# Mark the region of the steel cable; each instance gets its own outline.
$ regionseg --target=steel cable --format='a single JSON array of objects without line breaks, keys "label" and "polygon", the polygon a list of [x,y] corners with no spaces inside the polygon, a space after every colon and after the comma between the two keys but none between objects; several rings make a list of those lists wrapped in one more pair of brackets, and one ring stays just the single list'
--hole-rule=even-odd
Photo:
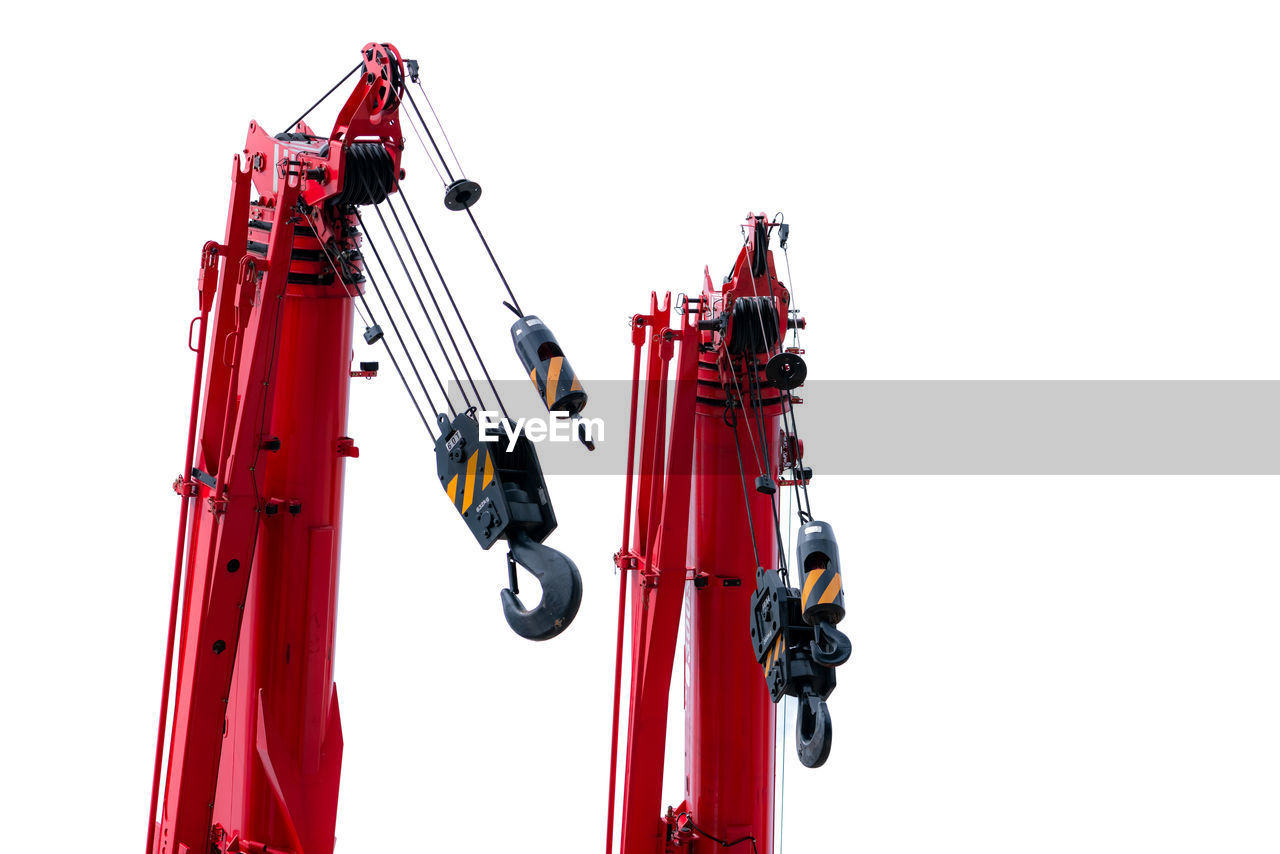
[{"label": "steel cable", "polygon": [[[416,411],[433,442],[436,440],[436,435],[432,429],[429,421],[425,416],[399,363],[386,338],[384,333],[380,340],[400,379]],[[377,325],[376,318],[363,292],[357,286],[355,293],[359,301],[352,303],[368,329]],[[346,288],[352,287],[352,283],[348,283],[339,266],[331,255],[326,245],[321,242],[321,247],[339,282]],[[307,216],[317,234],[316,224],[307,210]],[[364,307],[364,313],[359,312],[361,303]],[[369,318],[363,317],[366,312]]]},{"label": "steel cable", "polygon": [[300,116],[289,125],[286,132],[291,132],[300,123],[321,103],[331,95],[348,79],[364,67],[364,63],[360,62],[353,68],[327,92],[319,99],[314,103]]},{"label": "steel cable", "polygon": [[402,114],[402,119],[411,129],[414,133],[423,149],[431,166],[439,178],[443,186],[448,187],[448,182],[427,149],[421,133],[411,116],[407,111]]},{"label": "steel cable", "polygon": [[[504,303],[519,317],[525,316],[513,291],[476,219],[468,207],[466,212],[492,263],[510,299],[510,303]],[[411,90],[406,87],[404,93],[426,137],[444,169],[449,181],[454,182],[455,178],[412,95]],[[465,180],[465,175],[444,129],[432,107],[433,114],[451,152],[462,176]],[[419,135],[419,141],[429,161],[431,160],[431,152],[427,150],[426,146]],[[422,91],[425,99],[425,90]]]},{"label": "steel cable", "polygon": [[734,403],[727,399],[723,419],[725,423],[733,433],[741,483],[743,491],[748,527],[750,531],[751,543],[757,568],[762,568],[757,543],[745,474],[745,468],[741,452],[741,444],[737,429],[738,421],[737,416],[733,412]]},{"label": "steel cable", "polygon": [[[370,268],[366,263],[365,271],[387,316],[392,329],[400,343],[410,366],[422,389],[429,406],[438,413],[443,413],[443,409],[436,407],[401,333],[393,315]],[[364,229],[366,239],[375,256],[380,268],[387,277],[389,285],[403,311],[403,303],[400,299],[375,244],[369,237],[368,230]],[[444,390],[444,385],[429,358],[426,358],[427,364],[441,389]],[[363,229],[364,224],[357,211],[357,217]],[[445,391],[445,404],[449,405],[447,394]],[[451,406],[450,411],[457,415]]]},{"label": "steel cable", "polygon": [[494,382],[489,373],[482,357],[442,272],[419,224],[408,200],[401,187],[399,194],[402,202],[418,235],[424,249],[439,279],[464,333],[474,353],[488,384],[492,391],[503,414],[504,418],[508,417],[505,407]]},{"label": "steel cable", "polygon": [[[763,398],[760,389],[758,373],[758,363],[752,358],[751,370],[747,366],[747,359],[744,355],[744,369],[748,374],[747,381],[753,397],[752,403],[759,432],[762,456],[765,462],[763,473],[773,482],[772,469],[769,461],[767,440],[765,436],[765,421],[763,411]],[[789,584],[789,577],[787,557],[787,543],[783,540],[780,521],[780,505],[774,481],[775,491],[769,495],[779,550],[780,573],[785,583]]]},{"label": "steel cable", "polygon": [[446,130],[424,88],[419,80],[415,81],[435,120],[448,147],[461,175],[465,178],[466,173],[453,147]]},{"label": "steel cable", "polygon": [[[406,247],[417,269],[449,340],[457,357],[459,364],[471,387],[481,409],[486,407],[483,397],[473,378],[446,318],[428,278],[419,261],[416,253],[413,248],[411,240],[392,202],[388,201],[388,207],[396,222],[399,230],[405,242]],[[425,315],[427,313],[420,296],[414,288],[416,295]],[[437,277],[444,283],[437,265],[436,268]],[[407,203],[402,197],[402,202],[408,211]],[[465,330],[465,322],[461,322],[464,330]],[[465,399],[465,388],[463,392]],[[434,258],[432,258],[434,267]]]},{"label": "steel cable", "polygon": [[[412,291],[420,307],[448,368],[459,388],[465,403],[465,408],[470,408],[472,405],[457,370],[454,366],[437,328],[425,306],[417,286],[404,258],[399,246],[389,228],[379,207],[375,205],[373,209],[378,218],[409,283]],[[410,327],[422,350],[425,359],[430,363],[430,358],[417,332],[412,319],[407,309],[401,300],[392,282],[391,287]],[[437,382],[440,382],[442,392],[448,397],[448,392],[437,374]],[[373,243],[369,241],[372,248]],[[435,369],[431,367],[434,374]]]},{"label": "steel cable", "polygon": [[453,182],[455,178],[438,146],[413,98],[411,90],[406,87],[403,93],[408,96],[408,100],[414,112],[417,116],[421,126],[436,153],[439,158],[441,164],[444,168],[449,181]]}]

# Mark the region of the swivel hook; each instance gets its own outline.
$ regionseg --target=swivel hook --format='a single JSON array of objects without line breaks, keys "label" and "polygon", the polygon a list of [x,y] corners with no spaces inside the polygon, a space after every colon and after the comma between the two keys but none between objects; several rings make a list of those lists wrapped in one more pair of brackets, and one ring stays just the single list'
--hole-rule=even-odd
[{"label": "swivel hook", "polygon": [[[534,541],[524,529],[515,529],[509,535],[509,569],[511,586],[500,591],[504,615],[512,630],[525,639],[540,641],[552,638],[563,632],[573,620],[581,603],[582,583],[579,571],[571,559],[556,550]],[[514,563],[523,566],[538,580],[542,588],[542,599],[533,609],[527,609],[518,597],[518,589],[515,584]]]}]

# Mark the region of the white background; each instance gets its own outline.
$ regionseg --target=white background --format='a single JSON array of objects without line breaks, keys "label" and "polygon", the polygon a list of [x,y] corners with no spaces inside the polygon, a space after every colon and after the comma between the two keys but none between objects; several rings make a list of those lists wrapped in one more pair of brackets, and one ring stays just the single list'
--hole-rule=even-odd
[{"label": "white background", "polygon": [[[814,378],[1278,378],[1280,146],[1278,19],[1265,3],[422,4],[39,4],[6,14],[5,252],[4,567],[0,592],[0,809],[8,849],[136,851],[143,845],[177,503],[168,485],[181,467],[192,357],[184,348],[200,245],[223,234],[229,168],[250,118],[282,127],[351,66],[366,40],[391,40],[416,59],[467,169],[486,189],[477,212],[524,304],[550,321],[584,379],[627,377],[627,316],[645,307],[650,289],[698,290],[703,263],[722,273],[741,244],[737,224],[747,211],[787,212],[797,299],[809,316],[808,361]],[[818,477],[813,500],[840,532],[855,654],[831,703],[837,739],[827,767],[809,772],[788,757],[784,849],[874,852],[1255,852],[1280,850],[1278,487],[1276,478]],[[429,477],[431,451],[390,373],[354,389],[350,430],[363,454],[349,464],[337,664],[346,742],[338,849],[596,851],[603,846],[621,477],[553,478],[561,547],[576,557],[588,588],[579,620],[561,639],[535,646],[512,636],[499,614],[503,556],[478,551]],[[422,162],[405,182],[498,375],[519,378],[496,285],[474,238],[436,203],[438,184]]]}]

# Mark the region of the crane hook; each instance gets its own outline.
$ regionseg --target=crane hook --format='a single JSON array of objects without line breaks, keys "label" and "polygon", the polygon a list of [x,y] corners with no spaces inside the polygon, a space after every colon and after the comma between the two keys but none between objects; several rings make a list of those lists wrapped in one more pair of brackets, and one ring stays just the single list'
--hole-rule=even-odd
[{"label": "crane hook", "polygon": [[796,738],[797,752],[804,767],[815,768],[824,764],[830,754],[832,738],[832,720],[824,699],[816,694],[808,693],[800,698],[796,727]]},{"label": "crane hook", "polygon": [[502,607],[506,620],[516,634],[529,640],[542,641],[555,637],[566,629],[577,613],[582,598],[582,580],[576,565],[566,555],[535,541],[522,529],[512,530],[509,536],[509,560],[526,568],[539,582],[542,588],[542,600],[532,609],[526,609],[519,598],[514,582],[514,567],[510,568],[512,586],[501,591]]},{"label": "crane hook", "polygon": [[810,653],[816,664],[826,667],[836,667],[848,661],[852,653],[851,639],[828,622],[824,621],[814,625],[814,640],[810,642]]}]

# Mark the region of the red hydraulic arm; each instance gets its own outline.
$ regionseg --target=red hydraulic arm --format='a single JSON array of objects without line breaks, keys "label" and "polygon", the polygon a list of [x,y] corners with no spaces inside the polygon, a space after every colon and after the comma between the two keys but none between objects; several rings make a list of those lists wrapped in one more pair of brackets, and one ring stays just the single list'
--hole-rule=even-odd
[{"label": "red hydraulic arm", "polygon": [[[630,595],[631,658],[620,833],[622,854],[659,854],[678,851],[707,852],[727,844],[769,854],[773,848],[775,703],[784,692],[822,700],[834,685],[834,672],[824,666],[815,692],[805,670],[812,631],[799,625],[797,606],[756,606],[779,588],[780,536],[775,502],[778,485],[807,485],[809,473],[799,458],[790,391],[804,379],[799,350],[782,347],[786,328],[804,323],[790,311],[790,295],[776,273],[768,234],[782,224],[754,214],[747,219],[745,244],[721,288],[706,274],[702,295],[672,304],[671,295],[651,297],[649,311],[632,318],[634,359],[630,449],[622,550],[615,556],[620,573],[618,646],[611,781],[617,778],[624,628]],[[661,796],[669,694],[681,615],[685,617],[685,796],[682,804],[662,810]],[[824,728],[808,728],[806,764],[822,764],[831,740],[828,718]],[[838,593],[838,561],[804,560],[806,569],[834,571]],[[608,851],[612,851],[616,786],[610,783]],[[760,626],[756,613],[790,615],[789,621]],[[779,677],[777,697],[764,676]],[[778,480],[784,467],[791,469],[791,480]]]}]

